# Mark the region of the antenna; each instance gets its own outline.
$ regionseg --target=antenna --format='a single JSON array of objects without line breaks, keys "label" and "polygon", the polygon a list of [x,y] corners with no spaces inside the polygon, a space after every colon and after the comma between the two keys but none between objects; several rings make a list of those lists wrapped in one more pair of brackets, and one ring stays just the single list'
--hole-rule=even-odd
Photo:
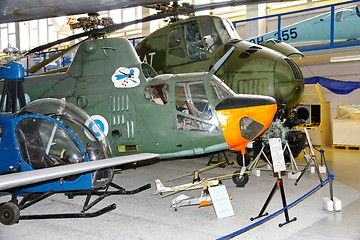
[{"label": "antenna", "polygon": [[218,70],[223,64],[231,54],[234,50],[235,48],[233,45],[224,55],[221,59],[219,59],[211,69],[208,73],[212,75],[215,74]]}]

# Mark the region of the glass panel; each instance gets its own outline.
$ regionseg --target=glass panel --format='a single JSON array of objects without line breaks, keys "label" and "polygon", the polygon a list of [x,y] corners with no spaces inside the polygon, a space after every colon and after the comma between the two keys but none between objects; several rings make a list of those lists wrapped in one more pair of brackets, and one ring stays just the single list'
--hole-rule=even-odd
[{"label": "glass panel", "polygon": [[141,66],[141,68],[144,74],[145,78],[148,78],[157,76],[157,72],[152,68],[154,67],[152,67],[146,63],[142,63]]},{"label": "glass panel", "polygon": [[222,21],[222,19],[218,18],[214,18],[214,23],[217,30],[220,36],[220,37],[224,43],[227,43],[230,39],[231,38],[227,30]]},{"label": "glass panel", "polygon": [[169,34],[169,48],[171,48],[179,46],[181,41],[181,38],[179,29],[176,29],[172,30]]},{"label": "glass panel", "polygon": [[144,95],[146,100],[153,102],[157,104],[162,105],[166,104],[168,101],[168,84],[158,84],[160,85],[155,85],[147,86],[144,91]]},{"label": "glass panel", "polygon": [[[35,169],[39,169],[49,167],[60,165],[65,165],[73,163],[84,162],[83,155],[77,145],[68,139],[72,139],[66,131],[66,130],[58,126],[54,123],[45,119],[35,118],[29,118],[24,119],[19,122],[16,128],[16,132],[22,156],[31,167]],[[55,135],[48,134],[53,132]],[[52,147],[48,149],[49,145]]]},{"label": "glass panel", "polygon": [[175,98],[176,106],[177,110],[190,115],[201,118],[206,119],[210,119],[212,116],[211,110],[210,110],[204,86],[202,81],[197,81],[195,82],[177,83],[175,87]]},{"label": "glass panel", "polygon": [[[200,111],[200,113],[197,113],[199,117],[207,119],[211,118],[212,115],[210,109],[209,110],[209,105],[204,86],[202,82],[202,81],[199,82],[189,83],[189,88],[191,95],[192,102],[194,106],[195,107],[194,112],[196,112]],[[190,100],[189,103],[191,103]]]},{"label": "glass panel", "polygon": [[169,54],[184,58],[185,57],[185,53],[184,49],[180,48],[174,48],[169,50]]},{"label": "glass panel", "polygon": [[222,99],[229,96],[233,96],[235,93],[226,85],[219,79],[215,76],[212,77],[216,78],[210,82],[212,91],[215,99],[221,100]]},{"label": "glass panel", "polygon": [[227,19],[223,19],[223,23],[227,31],[230,36],[231,39],[241,39],[234,27],[232,23],[230,23]]},{"label": "glass panel", "polygon": [[205,42],[207,51],[211,53],[218,48],[221,44],[221,40],[216,30],[212,20],[210,17],[205,17],[207,18],[200,18],[200,24]]},{"label": "glass panel", "polygon": [[214,133],[218,131],[217,127],[214,125],[213,125],[206,123],[201,122],[197,120],[180,115],[177,115],[177,128],[180,130],[191,131],[195,131],[210,132]]},{"label": "glass panel", "polygon": [[196,21],[192,21],[185,24],[184,25],[184,32],[186,44],[187,49],[189,57],[189,61],[194,61],[204,59],[205,55],[204,48],[201,38],[199,30],[198,25]]},{"label": "glass panel", "polygon": [[263,128],[264,126],[250,118],[246,117],[245,117],[240,120],[240,128],[241,136],[246,139],[248,140],[252,140]]},{"label": "glass panel", "polygon": [[1,28],[1,32],[0,33],[1,37],[0,41],[1,39],[0,43],[1,45],[1,52],[4,48],[8,47],[8,29],[6,28]]}]

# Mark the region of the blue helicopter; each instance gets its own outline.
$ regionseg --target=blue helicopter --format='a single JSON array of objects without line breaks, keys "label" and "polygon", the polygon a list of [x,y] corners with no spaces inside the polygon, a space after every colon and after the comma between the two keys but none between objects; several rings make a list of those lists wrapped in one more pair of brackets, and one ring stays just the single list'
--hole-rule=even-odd
[{"label": "blue helicopter", "polygon": [[[74,218],[94,217],[115,209],[116,205],[112,204],[92,213],[85,212],[107,196],[115,194],[133,194],[151,188],[150,183],[134,190],[128,191],[112,182],[114,174],[113,166],[126,164],[156,157],[156,154],[141,154],[112,158],[109,146],[104,136],[95,136],[100,132],[97,126],[85,112],[76,106],[62,99],[41,99],[30,103],[16,113],[0,113],[0,192],[7,192],[11,194],[11,200],[0,204],[0,222],[6,225],[11,225],[23,219]],[[84,205],[80,213],[70,213],[35,215],[20,215],[20,211],[58,192],[63,192],[70,198],[77,194],[87,195]],[[98,196],[95,200],[91,201],[92,194]],[[110,191],[110,186],[116,189]],[[22,197],[21,202],[17,200]],[[87,128],[91,125],[92,129]]]}]

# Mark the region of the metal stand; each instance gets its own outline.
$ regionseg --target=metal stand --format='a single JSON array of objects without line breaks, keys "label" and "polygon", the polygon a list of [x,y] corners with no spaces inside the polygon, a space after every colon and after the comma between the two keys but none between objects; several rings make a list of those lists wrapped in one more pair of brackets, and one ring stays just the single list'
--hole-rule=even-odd
[{"label": "metal stand", "polygon": [[[272,164],[264,152],[264,151],[265,146],[263,142],[261,150],[254,160],[252,164],[249,166],[249,170],[252,170],[257,165],[259,160],[260,160],[261,155],[263,155],[268,164],[271,168],[273,168]],[[286,141],[283,151],[284,153],[286,149],[289,151],[290,158],[291,172],[293,173],[299,171],[297,164],[289,146],[288,141]]]},{"label": "metal stand", "polygon": [[[234,163],[229,161],[225,152],[226,151],[223,151],[219,152],[212,154],[207,164],[207,166],[210,166],[210,164],[217,164],[223,162],[224,162],[229,165],[233,165]],[[217,160],[213,160],[213,159],[216,154],[217,156]],[[223,156],[225,160],[222,159]]]},{"label": "metal stand", "polygon": [[300,180],[310,166],[312,162],[313,164],[314,162],[316,172],[317,172],[320,182],[321,183],[323,182],[319,169],[319,168],[314,151],[313,150],[313,146],[310,137],[306,128],[304,128],[305,133],[307,138],[308,144],[311,152],[311,156],[310,156],[307,154],[305,154],[305,159],[306,157],[307,162],[306,166],[305,166],[297,180],[295,181],[295,185],[297,185]]},{"label": "metal stand", "polygon": [[281,196],[284,209],[285,219],[286,221],[283,223],[281,223],[277,226],[281,227],[289,223],[297,220],[297,218],[295,216],[294,218],[290,220],[288,210],[289,209],[285,208],[287,205],[286,201],[285,192],[283,185],[283,182],[281,176],[281,172],[278,172],[278,177],[275,184],[270,193],[265,203],[258,216],[250,219],[252,221],[261,217],[269,215],[267,214],[269,213],[264,213],[270,201],[274,195],[277,189],[278,190],[280,187]]},{"label": "metal stand", "polygon": [[299,171],[297,164],[294,158],[289,145],[287,139],[283,150],[285,153],[286,148],[288,150],[290,158],[291,171],[292,173],[296,172],[294,171],[296,168],[296,171]]},{"label": "metal stand", "polygon": [[272,164],[264,152],[265,145],[266,144],[262,143],[262,147],[259,153],[256,157],[252,163],[248,168],[250,170],[252,170],[257,165],[259,160],[260,160],[261,155],[263,155],[268,164],[271,168],[271,169],[273,168]]}]

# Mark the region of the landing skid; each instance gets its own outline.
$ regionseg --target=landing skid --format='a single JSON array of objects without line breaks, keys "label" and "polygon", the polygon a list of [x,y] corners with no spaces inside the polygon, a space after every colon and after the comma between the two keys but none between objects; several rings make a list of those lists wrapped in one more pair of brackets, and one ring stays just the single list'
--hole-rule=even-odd
[{"label": "landing skid", "polygon": [[[124,195],[135,194],[145,190],[151,188],[151,184],[147,184],[136,189],[128,191],[121,187],[113,183],[109,183],[104,190],[97,190],[93,189],[80,191],[70,192],[65,192],[65,195],[70,199],[76,196],[83,195],[87,195],[82,209],[80,213],[70,213],[50,214],[28,215],[20,215],[20,211],[31,206],[36,203],[41,201],[56,193],[55,191],[51,191],[43,193],[33,193],[31,192],[26,194],[18,204],[17,193],[13,191],[13,196],[11,202],[8,202],[0,206],[0,222],[6,225],[11,225],[18,222],[20,220],[50,219],[71,218],[89,218],[96,217],[116,209],[116,204],[112,204],[105,207],[97,211],[89,213],[88,210],[105,198],[111,195]],[[98,197],[91,202],[91,196],[96,196]],[[117,190],[109,191],[110,186]]]}]

